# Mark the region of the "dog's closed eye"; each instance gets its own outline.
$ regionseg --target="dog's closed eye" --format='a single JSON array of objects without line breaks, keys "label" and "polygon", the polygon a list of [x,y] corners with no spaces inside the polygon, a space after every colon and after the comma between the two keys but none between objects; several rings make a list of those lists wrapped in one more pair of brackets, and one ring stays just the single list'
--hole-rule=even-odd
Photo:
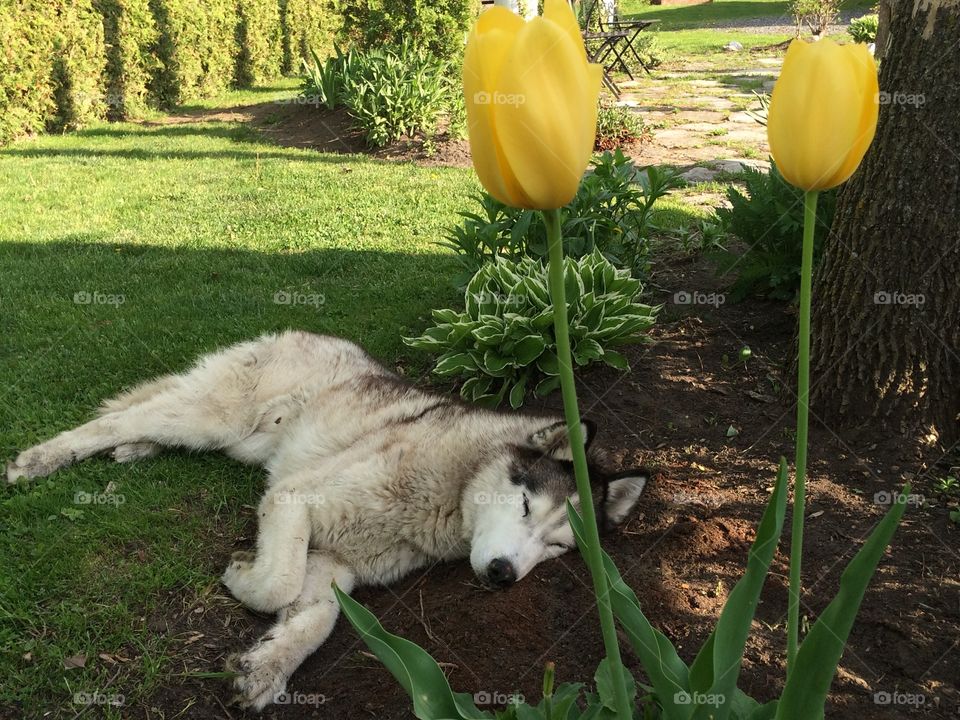
[{"label": "dog's closed eye", "polygon": [[523,494],[523,518],[528,517],[530,513],[529,500],[526,494]]}]

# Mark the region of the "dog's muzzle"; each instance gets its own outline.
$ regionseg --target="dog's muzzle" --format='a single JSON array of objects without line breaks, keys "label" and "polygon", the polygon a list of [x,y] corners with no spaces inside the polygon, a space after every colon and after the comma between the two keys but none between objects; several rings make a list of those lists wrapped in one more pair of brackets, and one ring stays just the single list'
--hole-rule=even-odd
[{"label": "dog's muzzle", "polygon": [[496,558],[489,563],[486,572],[486,580],[493,586],[499,588],[504,588],[509,586],[516,582],[517,578],[516,570],[510,562],[502,558]]}]

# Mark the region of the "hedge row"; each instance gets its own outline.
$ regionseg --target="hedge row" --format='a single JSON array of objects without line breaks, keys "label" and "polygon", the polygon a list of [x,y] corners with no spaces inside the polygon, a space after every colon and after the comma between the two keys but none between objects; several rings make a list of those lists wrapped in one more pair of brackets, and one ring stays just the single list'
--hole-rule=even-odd
[{"label": "hedge row", "polygon": [[388,44],[396,44],[404,40],[412,41],[415,46],[425,48],[443,58],[457,57],[462,51],[468,29],[479,12],[480,0],[341,0],[345,35],[353,42],[363,48],[369,49]]},{"label": "hedge row", "polygon": [[97,118],[121,119],[138,115],[149,106],[168,108],[186,101],[218,93],[230,86],[254,86],[282,72],[296,72],[312,46],[321,56],[329,52],[340,28],[337,0],[0,0],[0,144],[24,133],[73,129]]}]

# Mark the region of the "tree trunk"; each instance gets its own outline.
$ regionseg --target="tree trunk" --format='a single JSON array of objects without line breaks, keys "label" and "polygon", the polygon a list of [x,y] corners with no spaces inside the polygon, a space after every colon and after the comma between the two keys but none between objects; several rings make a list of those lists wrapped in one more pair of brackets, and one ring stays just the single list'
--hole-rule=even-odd
[{"label": "tree trunk", "polygon": [[889,432],[928,444],[953,445],[960,437],[960,152],[960,0],[884,0],[884,54],[880,72],[881,106],[877,136],[860,169],[842,190],[832,229],[814,285],[812,383],[812,409],[828,425],[885,427]]}]

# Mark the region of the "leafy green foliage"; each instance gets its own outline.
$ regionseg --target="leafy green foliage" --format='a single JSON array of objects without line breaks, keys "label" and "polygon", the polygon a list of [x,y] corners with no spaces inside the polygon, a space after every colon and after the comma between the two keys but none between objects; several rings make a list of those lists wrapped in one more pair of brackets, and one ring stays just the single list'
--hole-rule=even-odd
[{"label": "leafy green foliage", "polygon": [[104,80],[104,89],[107,106],[107,117],[112,120],[121,120],[140,115],[147,107],[147,85],[150,75],[156,68],[156,61],[149,51],[157,39],[157,31],[147,0],[95,0],[95,6],[103,18],[107,62]]},{"label": "leafy green foliage", "polygon": [[102,90],[102,78],[106,60],[102,19],[94,9],[91,0],[80,0],[75,2],[54,2],[55,24],[59,30],[54,40],[51,77],[56,112],[47,121],[48,129],[58,131],[74,130],[104,116],[106,107]]},{"label": "leafy green foliage", "polygon": [[311,51],[324,58],[332,52],[334,43],[342,28],[342,18],[338,8],[338,0],[279,0],[279,6],[281,30],[281,71],[286,74],[295,73],[300,67],[301,63],[310,59]]},{"label": "leafy green foliage", "polygon": [[[465,288],[465,312],[445,309],[432,312],[437,324],[418,338],[404,338],[406,345],[439,354],[434,371],[439,376],[467,378],[460,391],[464,398],[493,407],[508,399],[512,407],[519,408],[531,388],[541,397],[559,386],[558,363],[553,325],[554,313],[548,291],[547,269],[537,261],[527,257],[514,262],[502,258],[482,266]],[[654,324],[658,309],[637,301],[643,285],[624,270],[618,270],[597,251],[576,260],[567,257],[564,268],[573,358],[578,367],[601,361],[620,370],[628,368],[627,360],[613,348],[642,341],[645,332]]]},{"label": "leafy green foliage", "polygon": [[335,46],[335,53],[323,61],[314,53],[310,62],[304,62],[305,75],[301,95],[314,100],[328,109],[345,106],[370,145],[379,148],[406,136],[421,134],[432,137],[441,114],[450,113],[453,103],[452,99],[460,94],[455,88],[449,63],[414,45],[407,40],[399,45],[371,51],[342,51]]},{"label": "leafy green foliage", "polygon": [[649,131],[645,126],[639,113],[627,107],[615,105],[601,101],[598,111],[595,148],[602,151],[614,149],[630,145],[639,141],[649,139]]},{"label": "leafy green foliage", "polygon": [[339,46],[334,45],[334,53],[323,61],[311,48],[311,60],[303,60],[303,70],[304,76],[301,89],[301,96],[310,99],[316,104],[325,106],[330,111],[345,103],[345,90],[357,71],[358,55],[354,50],[343,51]]},{"label": "leafy green foliage", "polygon": [[[745,192],[732,185],[726,193],[732,207],[717,209],[717,215],[725,230],[740,238],[747,247],[743,251],[730,248],[709,253],[721,274],[735,274],[736,278],[731,288],[731,300],[741,300],[750,293],[782,300],[793,300],[798,292],[800,280],[803,224],[803,192],[785,181],[773,163],[769,173],[747,167],[744,174]],[[836,190],[820,192],[814,242],[814,264],[818,262],[835,213]]]},{"label": "leafy green foliage", "polygon": [[240,87],[247,87],[259,84],[278,75],[282,66],[281,21],[279,3],[275,0],[238,0],[236,29],[237,49],[235,72],[235,84]]},{"label": "leafy green foliage", "polygon": [[446,106],[447,99],[454,91],[447,76],[447,62],[405,41],[400,46],[379,51],[372,51],[359,55],[355,72],[345,74],[344,103],[370,145],[378,147],[421,132],[430,135],[435,131],[437,121]]},{"label": "leafy green foliage", "polygon": [[[654,167],[640,170],[618,150],[614,153],[607,152],[592,162],[593,169],[585,176],[573,201],[564,209],[562,232],[565,256],[580,258],[597,250],[617,266],[628,269],[637,276],[644,276],[649,266],[651,217],[654,203],[680,184],[673,173]],[[478,195],[481,212],[463,213],[463,223],[452,229],[442,244],[456,253],[464,271],[455,281],[461,287],[484,263],[502,257],[513,260],[529,257],[545,260],[548,253],[546,229],[540,212],[506,206],[485,192]]]},{"label": "leafy green foliage", "polygon": [[183,102],[223,91],[232,83],[235,71],[237,8],[235,0],[210,0],[201,4],[189,0],[149,0],[159,36],[154,52],[159,61],[160,67],[151,80],[150,89],[155,102],[160,108],[169,108]]},{"label": "leafy green foliage", "polygon": [[434,0],[342,0],[343,30],[346,37],[361,49],[372,49],[409,42],[418,49],[426,50],[441,58],[449,60],[462,54],[465,36],[479,12],[480,0],[445,0],[441,3]]},{"label": "leafy green foliage", "polygon": [[876,40],[879,19],[877,14],[868,14],[852,20],[848,26],[847,31],[854,41],[858,43],[874,43]]},{"label": "leafy green foliage", "polygon": [[102,78],[106,62],[103,23],[90,0],[52,0],[48,2],[26,3],[3,0],[0,4],[0,144],[25,133],[33,133],[48,129],[59,131],[77,128],[104,115],[105,108]]}]

